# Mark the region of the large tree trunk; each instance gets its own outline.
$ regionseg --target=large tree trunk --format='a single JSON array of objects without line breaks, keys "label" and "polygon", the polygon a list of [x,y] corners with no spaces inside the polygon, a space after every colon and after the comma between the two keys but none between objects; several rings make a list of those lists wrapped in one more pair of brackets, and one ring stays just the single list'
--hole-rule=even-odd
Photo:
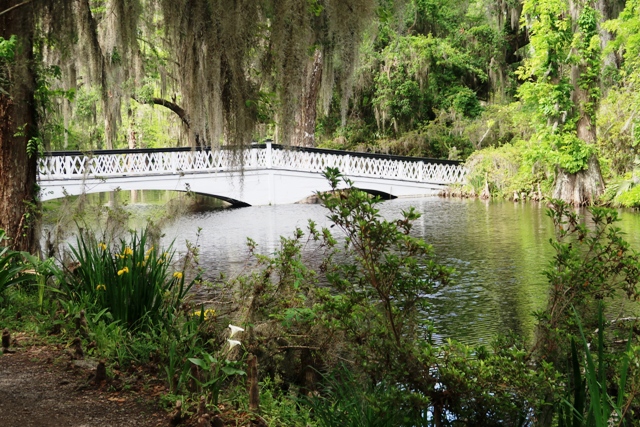
[{"label": "large tree trunk", "polygon": [[[24,4],[0,16],[0,38],[9,39],[13,34],[18,38],[18,44],[14,62],[4,66],[8,79],[2,88],[6,93],[0,91],[0,226],[13,240],[12,245],[19,250],[35,251],[35,229],[36,209],[34,209],[34,198],[36,182],[36,152],[30,157],[27,152],[27,145],[29,140],[36,135],[36,113],[34,99],[35,79],[33,69],[33,19],[32,4]],[[5,10],[24,2],[22,0],[5,0],[0,9]]]},{"label": "large tree trunk", "polygon": [[554,198],[560,199],[575,206],[580,206],[594,203],[604,190],[604,184],[601,173],[597,156],[593,155],[589,160],[587,169],[574,174],[570,174],[560,168],[556,177],[556,184],[553,195]]},{"label": "large tree trunk", "polygon": [[[604,183],[597,157],[594,153],[588,160],[587,168],[574,174],[569,173],[559,167],[553,197],[560,199],[575,206],[591,204],[604,192]],[[571,70],[571,78],[573,87],[572,100],[578,121],[576,125],[576,136],[588,144],[595,144],[596,140],[595,113],[598,103],[598,99],[590,95],[590,89],[600,83],[599,79],[588,80],[586,85],[582,76],[589,71],[587,62],[583,57],[578,64],[573,64]],[[583,6],[580,2],[570,1],[570,10],[575,12],[574,23],[580,15]],[[572,54],[579,56],[575,47]],[[583,33],[582,37],[589,37]]]},{"label": "large tree trunk", "polygon": [[[559,167],[557,173],[553,198],[560,199],[575,206],[592,205],[604,191],[604,183],[597,157],[594,153],[588,160],[587,168],[574,174],[569,173]],[[574,101],[576,108],[580,108],[580,118],[577,124],[577,136],[588,144],[594,144],[596,140],[596,132],[595,125],[587,114],[583,111],[586,100],[586,90],[580,88],[578,84],[574,82]]]},{"label": "large tree trunk", "polygon": [[304,91],[302,99],[302,107],[298,119],[297,128],[295,132],[295,141],[294,145],[308,147],[315,147],[315,130],[317,114],[317,105],[319,92],[322,80],[322,75],[323,57],[321,49],[317,48],[313,58],[309,63],[306,75]]},{"label": "large tree trunk", "polygon": [[[601,13],[602,17],[601,24],[612,19],[617,19],[620,13],[624,8],[625,4],[625,0],[596,0],[596,9]],[[612,41],[614,37],[613,33],[607,30],[601,25],[599,25],[599,31],[601,43],[601,48],[604,52],[605,47]],[[603,64],[606,68],[608,66],[619,67],[618,58],[615,51],[609,51],[603,58]],[[604,87],[606,92],[607,87]]]}]

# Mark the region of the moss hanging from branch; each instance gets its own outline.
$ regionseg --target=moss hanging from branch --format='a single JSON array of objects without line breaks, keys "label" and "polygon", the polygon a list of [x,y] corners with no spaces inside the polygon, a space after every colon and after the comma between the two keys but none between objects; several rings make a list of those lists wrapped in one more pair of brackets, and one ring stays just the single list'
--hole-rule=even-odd
[{"label": "moss hanging from branch", "polygon": [[[307,64],[316,50],[322,50],[324,74],[322,94],[327,94],[337,88],[342,98],[343,118],[346,113],[351,89],[351,79],[362,34],[372,17],[376,2],[372,0],[108,0],[101,2],[89,0],[76,0],[72,2],[52,2],[39,16],[40,22],[51,21],[49,34],[59,34],[63,46],[70,47],[58,60],[72,60],[83,85],[99,85],[107,148],[113,146],[120,121],[123,100],[129,100],[143,84],[145,71],[143,57],[149,54],[146,46],[152,38],[166,57],[158,66],[161,77],[169,74],[176,77],[171,89],[180,99],[180,104],[190,119],[190,140],[195,145],[244,145],[254,137],[255,124],[264,118],[264,110],[276,117],[279,141],[287,143],[294,131],[296,111],[300,110]],[[56,25],[57,17],[64,8],[64,25]],[[164,98],[166,79],[162,79],[162,89],[160,97]]]},{"label": "moss hanging from branch", "polygon": [[[180,84],[185,106],[192,119],[193,131],[197,139],[216,146],[223,139],[237,146],[250,140],[257,117],[257,108],[261,92],[275,92],[278,98],[273,107],[277,115],[280,140],[287,143],[293,130],[295,111],[299,108],[306,65],[314,46],[319,46],[326,52],[324,57],[333,56],[340,67],[336,75],[344,99],[343,106],[346,112],[346,100],[350,94],[349,83],[355,64],[355,57],[361,34],[372,13],[374,2],[370,0],[334,0],[302,2],[295,0],[257,2],[252,0],[192,0],[172,1],[166,0],[161,2],[164,23],[169,37],[170,51],[175,52],[179,68]],[[334,82],[324,79],[325,84],[333,86]]]}]

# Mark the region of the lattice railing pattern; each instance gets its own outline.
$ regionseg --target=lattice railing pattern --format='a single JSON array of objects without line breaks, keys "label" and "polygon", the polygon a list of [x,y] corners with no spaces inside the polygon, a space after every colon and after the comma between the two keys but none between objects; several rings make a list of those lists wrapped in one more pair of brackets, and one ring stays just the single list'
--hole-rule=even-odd
[{"label": "lattice railing pattern", "polygon": [[458,183],[463,181],[466,171],[463,166],[454,164],[426,163],[426,162],[354,156],[347,154],[333,154],[288,150],[273,150],[272,155],[272,167],[276,169],[285,169],[321,173],[328,167],[336,167],[345,175],[383,178],[419,182],[426,182],[444,184]]},{"label": "lattice railing pattern", "polygon": [[39,159],[38,169],[40,180],[71,179],[81,177],[104,178],[127,175],[170,174],[193,172],[215,172],[220,171],[262,169],[267,168],[320,173],[328,167],[338,168],[344,175],[366,177],[374,177],[416,182],[447,184],[462,182],[467,171],[462,165],[433,163],[384,158],[374,158],[340,154],[279,149],[271,149],[268,145],[267,148],[253,148],[240,151],[224,150],[108,154],[88,155],[46,156]]}]

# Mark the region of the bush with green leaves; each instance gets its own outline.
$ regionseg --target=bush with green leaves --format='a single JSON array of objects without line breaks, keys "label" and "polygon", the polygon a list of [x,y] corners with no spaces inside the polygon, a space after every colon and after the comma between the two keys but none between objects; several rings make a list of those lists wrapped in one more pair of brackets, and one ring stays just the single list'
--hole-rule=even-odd
[{"label": "bush with green leaves", "polygon": [[[382,394],[353,394],[354,408],[341,410],[340,403],[335,402],[336,417],[356,411],[367,417],[370,410],[379,411],[381,418],[391,410],[403,417],[407,415],[406,425],[443,425],[447,422],[467,420],[472,425],[525,425],[532,422],[532,408],[537,408],[540,402],[536,396],[545,380],[556,376],[547,369],[534,370],[529,364],[526,345],[522,340],[502,338],[489,348],[474,348],[451,342],[437,344],[433,338],[434,330],[430,318],[430,295],[439,291],[450,282],[451,269],[439,264],[435,259],[432,247],[421,239],[412,236],[412,224],[419,216],[413,209],[403,212],[401,219],[383,220],[376,206],[380,200],[356,188],[335,169],[328,169],[325,173],[333,191],[318,195],[329,212],[328,219],[344,234],[344,246],[325,231],[325,244],[335,250],[324,263],[329,286],[318,290],[317,312],[329,330],[342,339],[342,360],[350,360],[349,369],[356,373],[361,390],[378,390],[385,383],[389,388]],[[366,407],[358,407],[358,397],[368,401]],[[336,258],[336,250],[344,252]]]},{"label": "bush with green leaves", "polygon": [[638,287],[640,280],[640,255],[632,249],[620,230],[615,224],[618,220],[618,212],[612,209],[592,207],[587,217],[582,217],[562,201],[554,200],[548,212],[553,221],[558,237],[550,242],[556,253],[549,267],[545,273],[551,286],[548,304],[545,310],[536,313],[538,320],[538,336],[537,349],[542,357],[549,360],[568,354],[569,335],[577,336],[578,330],[570,308],[574,306],[587,330],[595,330],[597,326],[597,307],[600,301],[611,303],[615,299],[637,300],[639,296]]},{"label": "bush with green leaves", "polygon": [[637,159],[633,162],[634,166],[633,170],[610,181],[602,197],[604,202],[617,207],[640,208],[640,159]]},{"label": "bush with green leaves", "polygon": [[[613,320],[605,344],[603,312],[611,315],[609,308],[616,302],[618,314],[624,314],[625,308],[635,314],[640,278],[640,254],[633,250],[615,223],[619,220],[617,211],[605,208],[590,208],[584,217],[562,201],[552,200],[548,213],[553,221],[558,236],[550,241],[556,253],[545,273],[551,286],[547,307],[537,312],[536,340],[531,353],[537,366],[552,366],[561,375],[560,382],[566,387],[546,396],[547,403],[538,415],[543,426],[555,420],[568,426],[601,425],[603,417],[608,420],[614,409],[613,399],[624,399],[628,410],[639,410],[637,381],[625,382],[621,378],[627,358],[632,356],[630,350],[620,343],[631,339],[637,348],[637,337],[630,335],[634,323]],[[592,369],[594,358],[598,364],[597,370]],[[610,388],[624,388],[610,394]],[[633,376],[638,375],[634,367]],[[601,419],[596,424],[595,417]],[[579,341],[586,345],[578,346]],[[606,402],[608,409],[603,411]]]},{"label": "bush with green leaves", "polygon": [[[324,311],[333,315],[333,325],[342,331],[351,345],[351,349],[371,375],[382,377],[386,374],[396,375],[406,369],[397,365],[397,357],[399,353],[411,354],[417,342],[428,338],[429,295],[435,293],[449,282],[451,270],[439,264],[435,260],[432,247],[422,240],[411,236],[412,224],[420,215],[412,208],[403,212],[403,218],[391,221],[382,219],[376,205],[381,200],[353,187],[352,181],[343,177],[337,169],[328,168],[325,175],[331,185],[331,191],[318,196],[329,212],[328,218],[345,236],[343,251],[348,255],[344,262],[328,262],[326,276],[333,290],[325,289],[321,296]],[[328,242],[337,248],[337,242]],[[348,188],[340,189],[344,184]]]},{"label": "bush with green leaves", "polygon": [[146,231],[141,233],[132,232],[129,241],[122,240],[116,245],[100,241],[90,234],[80,234],[75,245],[71,247],[74,263],[62,283],[63,290],[70,298],[95,304],[97,310],[107,309],[112,319],[129,328],[145,327],[164,320],[178,309],[195,281],[185,282],[185,271],[173,271],[173,263],[174,252],[170,246],[166,251],[152,246],[148,247]]}]

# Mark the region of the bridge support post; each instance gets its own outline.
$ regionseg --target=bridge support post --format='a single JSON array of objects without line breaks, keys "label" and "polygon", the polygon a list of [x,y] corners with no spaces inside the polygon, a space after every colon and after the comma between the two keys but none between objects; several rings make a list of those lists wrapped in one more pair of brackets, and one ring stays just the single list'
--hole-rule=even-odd
[{"label": "bridge support post", "polygon": [[176,174],[178,170],[178,154],[180,153],[172,152],[170,154],[170,159],[171,169],[172,173]]},{"label": "bridge support post", "polygon": [[266,145],[266,168],[268,169],[272,169],[272,142],[267,140]]}]

